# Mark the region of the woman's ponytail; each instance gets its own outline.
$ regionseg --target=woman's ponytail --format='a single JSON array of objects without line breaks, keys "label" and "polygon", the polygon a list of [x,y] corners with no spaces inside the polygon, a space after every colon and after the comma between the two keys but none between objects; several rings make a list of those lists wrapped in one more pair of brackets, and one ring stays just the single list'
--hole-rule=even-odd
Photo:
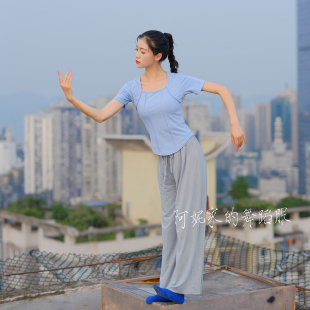
[{"label": "woman's ponytail", "polygon": [[168,57],[170,65],[171,72],[176,73],[177,73],[178,66],[178,62],[175,59],[174,52],[173,54],[174,46],[174,42],[171,34],[169,33],[164,33],[164,34],[167,38],[169,42],[169,46]]}]

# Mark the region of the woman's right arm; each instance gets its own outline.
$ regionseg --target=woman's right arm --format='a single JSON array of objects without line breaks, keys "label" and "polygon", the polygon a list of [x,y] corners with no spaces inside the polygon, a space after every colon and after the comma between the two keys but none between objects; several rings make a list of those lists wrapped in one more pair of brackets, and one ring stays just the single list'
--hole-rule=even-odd
[{"label": "woman's right arm", "polygon": [[67,100],[71,103],[83,113],[96,121],[100,123],[108,119],[118,112],[125,104],[113,98],[103,109],[99,110],[88,105],[84,103],[78,99],[74,97],[71,86],[72,78],[73,80],[72,71],[70,74],[68,70],[63,80],[59,71],[58,72],[60,85],[63,90]]},{"label": "woman's right arm", "polygon": [[124,105],[124,104],[119,101],[115,99],[112,99],[103,109],[99,110],[88,105],[84,103],[78,99],[73,96],[66,99],[82,112],[90,117],[99,123],[101,123],[105,121],[111,117],[119,111]]}]

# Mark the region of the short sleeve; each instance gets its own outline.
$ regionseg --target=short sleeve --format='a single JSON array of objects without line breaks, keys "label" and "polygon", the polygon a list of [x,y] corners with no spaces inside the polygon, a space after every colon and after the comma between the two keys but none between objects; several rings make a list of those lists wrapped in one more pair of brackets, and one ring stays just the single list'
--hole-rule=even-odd
[{"label": "short sleeve", "polygon": [[127,104],[130,102],[132,102],[132,93],[130,81],[128,81],[119,91],[115,97],[113,98],[123,103],[125,105],[121,108],[126,108]]},{"label": "short sleeve", "polygon": [[182,91],[182,97],[183,97],[188,94],[193,93],[197,95],[198,95],[200,91],[201,91],[205,81],[201,79],[194,77],[182,74],[183,73],[178,73],[178,77],[180,86]]}]

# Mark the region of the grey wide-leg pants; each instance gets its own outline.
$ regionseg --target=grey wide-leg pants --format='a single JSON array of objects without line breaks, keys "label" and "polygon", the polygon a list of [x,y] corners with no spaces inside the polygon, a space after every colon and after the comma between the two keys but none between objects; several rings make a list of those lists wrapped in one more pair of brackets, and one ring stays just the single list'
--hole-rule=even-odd
[{"label": "grey wide-leg pants", "polygon": [[202,289],[205,239],[206,219],[207,185],[207,172],[206,161],[200,144],[196,137],[192,136],[180,150],[173,154],[165,156],[157,155],[157,168],[158,180],[161,198],[162,220],[161,220],[163,244],[161,272],[160,277],[160,287],[169,289],[174,292],[184,294],[202,294]]}]

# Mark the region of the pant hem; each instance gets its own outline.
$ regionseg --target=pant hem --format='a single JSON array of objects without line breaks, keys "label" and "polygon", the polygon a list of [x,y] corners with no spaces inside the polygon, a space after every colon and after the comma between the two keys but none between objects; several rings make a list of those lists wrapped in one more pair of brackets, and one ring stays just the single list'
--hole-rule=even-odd
[{"label": "pant hem", "polygon": [[167,287],[166,288],[176,293],[181,294],[186,294],[197,295],[201,295],[202,293],[203,292],[197,293],[197,291],[193,292],[194,291],[185,291],[185,293],[183,289],[183,291],[181,290],[176,289]]}]

